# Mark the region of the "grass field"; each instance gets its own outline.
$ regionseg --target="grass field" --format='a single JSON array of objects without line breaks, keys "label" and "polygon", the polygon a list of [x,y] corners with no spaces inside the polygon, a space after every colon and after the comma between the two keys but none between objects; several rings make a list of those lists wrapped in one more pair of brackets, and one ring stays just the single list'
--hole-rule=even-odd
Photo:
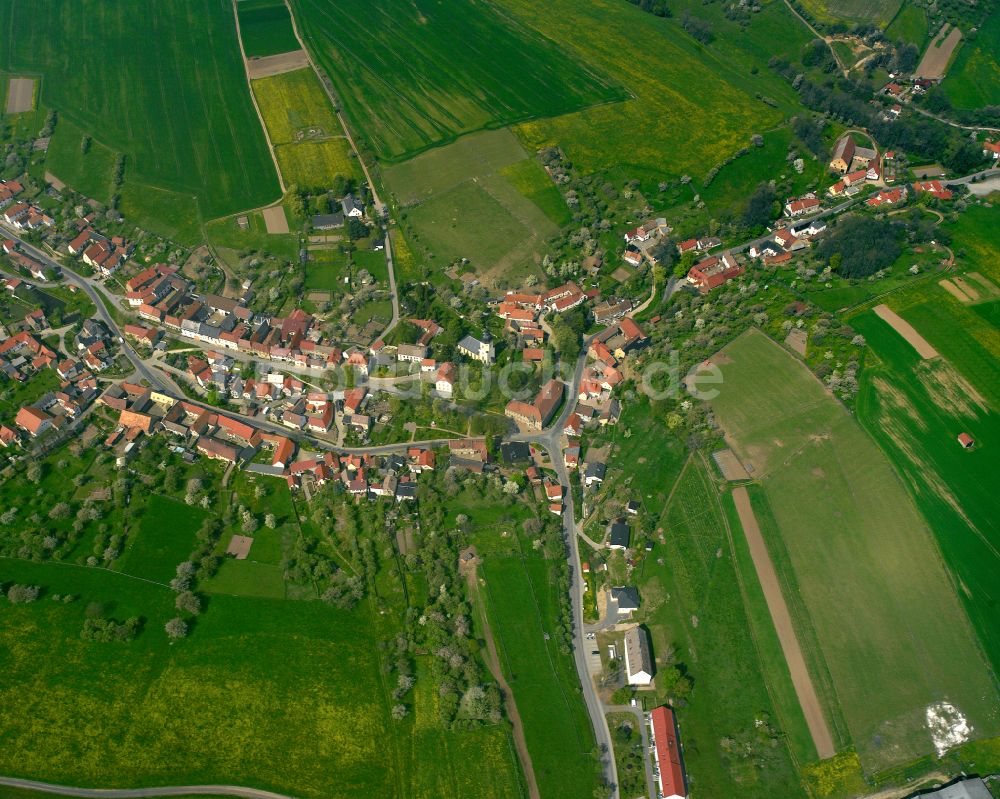
[{"label": "grass field", "polygon": [[[870,312],[853,318],[851,323],[867,337],[879,360],[870,365],[858,406],[859,419],[882,444],[913,490],[915,500],[935,532],[945,559],[958,581],[960,593],[995,669],[1000,668],[1000,631],[996,629],[994,608],[1000,599],[1000,591],[994,578],[1000,559],[1000,500],[990,477],[994,448],[1000,444],[1000,423],[996,414],[974,401],[975,391],[964,390],[953,366],[940,360],[924,363],[901,338],[889,332],[886,324]],[[963,430],[975,438],[977,447],[965,452],[954,439]]]},{"label": "grass field", "polygon": [[[0,769],[2,773],[71,784],[132,787],[176,783],[237,783],[308,797],[376,796],[418,798],[481,796],[504,799],[521,797],[517,767],[502,726],[449,734],[439,727],[432,681],[422,679],[410,718],[396,726],[388,719],[388,696],[381,684],[371,618],[364,607],[348,614],[322,604],[213,596],[187,640],[171,645],[160,627],[173,613],[173,591],[116,574],[57,564],[38,564],[1,560],[0,580],[40,584],[50,593],[71,593],[79,598],[68,606],[44,598],[34,605],[4,606],[0,653],[5,678],[0,690]],[[114,617],[145,616],[145,631],[131,644],[82,642],[79,633],[87,603],[101,601]]]},{"label": "grass field", "polygon": [[883,453],[799,361],[758,332],[743,336],[723,351],[723,387],[713,406],[734,448],[763,484],[781,539],[771,549],[787,548],[790,566],[830,674],[854,745],[866,769],[875,770],[929,753],[932,742],[923,717],[929,703],[946,699],[967,716],[979,736],[994,734],[1000,727],[994,683],[929,532]]},{"label": "grass field", "polygon": [[564,49],[487,2],[469,4],[421,0],[402,6],[386,0],[376,0],[365,5],[364,20],[343,24],[356,13],[349,0],[295,0],[293,4],[298,26],[333,83],[354,126],[365,136],[380,159],[396,162],[429,147],[451,141],[461,134],[539,116],[570,112],[595,103],[620,99],[625,95],[610,79],[585,66],[586,60],[575,60]]},{"label": "grass field", "polygon": [[[602,105],[572,114],[524,123],[516,130],[531,152],[544,145],[559,144],[578,167],[589,172],[618,166],[630,178],[650,179],[687,174],[699,179],[736,150],[748,145],[751,133],[767,131],[799,108],[795,95],[767,66],[769,57],[797,54],[811,36],[780,2],[767,3],[745,30],[724,17],[721,6],[689,3],[692,15],[709,20],[716,38],[710,45],[701,45],[685,33],[680,25],[684,3],[673,6],[676,19],[664,20],[618,0],[582,4],[569,0],[558,0],[542,5],[526,0],[499,0],[501,7],[576,52],[577,56],[618,77],[634,98],[626,102]],[[767,106],[757,96],[770,98],[778,108]]]},{"label": "grass field", "polygon": [[955,56],[942,87],[955,107],[967,109],[973,109],[1000,103],[1000,14],[994,12],[990,14],[973,39],[963,42]]},{"label": "grass field", "polygon": [[802,0],[802,3],[813,17],[825,23],[839,22],[869,24],[885,26],[895,17],[903,0]]},{"label": "grass field", "polygon": [[[750,627],[752,604],[744,604],[743,587],[747,576],[756,581],[752,567],[747,574],[733,558],[726,519],[713,480],[700,459],[693,459],[677,479],[666,481],[666,490],[677,488],[654,525],[664,531],[664,543],[657,542],[653,557],[645,557],[632,577],[642,596],[642,618],[651,632],[653,654],[659,661],[670,646],[693,680],[694,688],[688,703],[677,712],[685,753],[685,767],[693,794],[745,798],[804,797],[788,748],[809,756],[809,738],[802,719],[777,714],[764,679],[761,657],[781,655],[776,640],[755,641],[756,628]],[[764,721],[781,731],[775,742],[758,737],[757,721]],[[723,739],[741,742],[750,752],[744,757],[722,747]],[[659,433],[650,433],[647,440],[664,444],[668,436],[661,426]],[[662,701],[660,694],[646,698],[647,709]],[[628,463],[623,453],[615,454],[614,463]],[[738,525],[733,531],[733,539],[742,535]],[[745,585],[752,591],[755,582]]]},{"label": "grass field", "polygon": [[343,292],[345,287],[342,279],[347,273],[347,265],[346,256],[334,249],[310,250],[310,260],[306,267],[306,277],[305,284],[307,289]]},{"label": "grass field", "polygon": [[130,536],[129,542],[116,568],[133,576],[166,584],[175,576],[177,565],[188,559],[196,544],[195,535],[205,515],[202,510],[160,495],[152,495],[139,518],[137,535]]},{"label": "grass field", "polygon": [[272,143],[275,147],[280,169],[287,184],[302,187],[327,188],[337,174],[358,179],[361,175],[356,159],[351,157],[348,143],[318,79],[312,69],[302,69],[253,81],[252,86]]},{"label": "grass field", "polygon": [[[139,15],[128,4],[109,4],[93,0],[52,0],[30,8],[10,2],[0,5],[0,23],[4,32],[4,67],[44,74],[40,101],[105,147],[126,154],[126,184],[198,196],[198,205],[190,210],[191,216],[210,218],[247,207],[262,205],[278,196],[278,186],[260,127],[247,93],[231,4],[223,0],[195,3],[190,0],[165,0],[149,6]],[[133,206],[143,208],[145,191],[134,191]],[[136,46],[137,42],[155,43],[155,46]]]},{"label": "grass field", "polygon": [[[480,569],[486,585],[480,596],[488,597],[488,612],[503,670],[513,691],[524,726],[526,740],[542,797],[566,797],[570,799],[592,795],[594,786],[593,733],[582,699],[580,686],[571,658],[560,654],[554,635],[557,610],[556,590],[550,575],[551,564],[540,557],[529,557],[490,555]],[[553,634],[551,640],[545,641],[545,633]]]},{"label": "grass field", "polygon": [[529,157],[508,129],[465,136],[452,144],[423,153],[408,161],[387,168],[384,172],[386,183],[398,203],[406,207],[406,221],[413,231],[411,242],[443,264],[462,257],[468,258],[477,269],[496,269],[508,275],[518,269],[533,268],[535,258],[544,250],[544,241],[570,219],[569,211],[560,193],[537,161]]},{"label": "grass field", "polygon": [[926,42],[928,34],[928,23],[926,13],[923,8],[905,2],[886,29],[886,35],[893,41],[901,40],[912,43],[922,50]]},{"label": "grass field", "polygon": [[295,36],[287,6],[280,0],[238,0],[237,5],[240,27],[240,33],[245,53],[248,58],[269,56],[301,49],[299,43]]},{"label": "grass field", "polygon": [[108,202],[112,193],[112,174],[117,154],[106,146],[92,140],[86,154],[82,153],[81,143],[86,134],[69,119],[61,119],[57,125],[46,155],[46,169],[75,190],[104,203]]}]

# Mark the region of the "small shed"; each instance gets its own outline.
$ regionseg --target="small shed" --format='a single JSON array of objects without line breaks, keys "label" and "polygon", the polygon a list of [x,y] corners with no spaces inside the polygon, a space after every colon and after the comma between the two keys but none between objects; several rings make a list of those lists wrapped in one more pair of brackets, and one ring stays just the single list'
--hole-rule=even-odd
[{"label": "small shed", "polygon": [[968,434],[963,432],[958,435],[957,439],[961,446],[966,449],[970,449],[974,446],[975,442],[973,438]]}]

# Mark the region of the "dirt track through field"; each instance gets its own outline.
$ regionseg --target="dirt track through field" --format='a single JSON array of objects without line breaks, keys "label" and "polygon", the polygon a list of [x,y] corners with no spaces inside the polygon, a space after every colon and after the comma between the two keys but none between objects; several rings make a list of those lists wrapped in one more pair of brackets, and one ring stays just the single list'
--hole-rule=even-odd
[{"label": "dirt track through field", "polygon": [[517,708],[513,693],[502,672],[498,653],[493,635],[489,623],[485,606],[479,594],[479,583],[477,575],[477,558],[469,563],[460,565],[460,571],[464,572],[467,580],[470,596],[479,608],[484,637],[487,647],[487,665],[492,675],[496,679],[502,693],[508,718],[512,726],[512,734],[516,752],[524,773],[530,799],[541,799],[530,755],[524,734],[524,727]]},{"label": "dirt track through field", "polygon": [[10,78],[9,83],[5,113],[10,114],[25,112],[32,110],[33,104],[35,80],[31,78]]},{"label": "dirt track through field", "polygon": [[744,487],[736,487],[733,491],[733,498],[748,544],[757,575],[791,675],[792,682],[819,757],[825,759],[836,755],[835,746],[805,662],[779,582],[750,502],[749,495]]},{"label": "dirt track through field", "polygon": [[939,353],[935,349],[914,327],[886,305],[880,304],[874,308],[874,312],[887,323],[913,347],[922,358],[927,359],[938,357]]}]

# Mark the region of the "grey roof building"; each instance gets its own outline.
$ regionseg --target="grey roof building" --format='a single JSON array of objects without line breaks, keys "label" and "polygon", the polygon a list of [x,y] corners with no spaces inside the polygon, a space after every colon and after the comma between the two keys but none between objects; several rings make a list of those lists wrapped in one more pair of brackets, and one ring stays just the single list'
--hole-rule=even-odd
[{"label": "grey roof building", "polygon": [[611,526],[609,541],[609,547],[612,549],[624,549],[629,546],[630,538],[630,529],[628,525],[622,522],[614,522]]},{"label": "grey roof building", "polygon": [[640,607],[640,601],[638,592],[635,587],[627,586],[611,587],[610,595],[612,603],[616,606],[617,610],[620,615],[629,615]]},{"label": "grey roof building", "polygon": [[907,799],[992,799],[992,795],[983,780],[977,776],[959,780],[936,790],[930,792],[913,794]]}]

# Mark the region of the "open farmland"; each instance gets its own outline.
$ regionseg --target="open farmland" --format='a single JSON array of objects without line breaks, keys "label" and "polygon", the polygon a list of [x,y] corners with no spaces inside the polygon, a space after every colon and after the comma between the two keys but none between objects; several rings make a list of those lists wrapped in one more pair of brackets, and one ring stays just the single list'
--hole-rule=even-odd
[{"label": "open farmland", "polygon": [[302,187],[327,188],[336,175],[358,178],[360,174],[356,159],[351,157],[350,148],[326,95],[312,69],[305,68],[252,81],[252,86],[279,163],[279,167],[286,184]]},{"label": "open farmland", "polygon": [[[1,636],[5,677],[0,693],[0,771],[70,784],[133,787],[164,784],[238,783],[306,797],[463,797],[472,795],[504,799],[519,797],[517,767],[501,726],[473,732],[447,733],[438,726],[433,693],[417,692],[413,716],[398,727],[388,719],[388,698],[381,685],[371,618],[366,609],[344,614],[321,604],[216,596],[189,639],[172,646],[158,628],[174,610],[171,590],[110,573],[56,565],[0,562],[0,580],[30,581],[56,593],[72,593],[81,599],[68,605],[51,602],[5,608]],[[131,643],[91,643],[78,636],[88,601],[113,603],[115,616],[146,615],[149,629]]]},{"label": "open farmland", "polygon": [[490,624],[495,637],[502,671],[511,687],[524,725],[525,737],[542,797],[576,799],[594,794],[595,772],[591,751],[594,746],[594,736],[581,697],[581,691],[571,658],[560,653],[555,634],[557,603],[556,586],[550,574],[553,565],[539,557],[489,555],[480,570],[486,585],[479,595],[487,599]]},{"label": "open farmland", "polygon": [[301,49],[299,43],[295,35],[287,6],[280,0],[238,0],[237,6],[242,44],[247,58],[264,57]]},{"label": "open farmland", "polygon": [[994,682],[927,527],[887,460],[865,433],[800,362],[761,333],[752,331],[724,349],[718,360],[725,381],[712,404],[732,446],[762,482],[780,536],[767,542],[778,569],[785,562],[801,596],[805,617],[796,622],[813,626],[820,651],[811,654],[826,663],[855,748],[866,770],[876,770],[932,752],[933,743],[924,712],[935,702],[949,702],[967,718],[978,736],[995,734],[1000,727]]},{"label": "open farmland", "polygon": [[529,157],[509,130],[483,132],[464,137],[449,145],[429,151],[385,170],[386,183],[398,203],[406,207],[406,223],[412,230],[411,242],[427,254],[432,253],[439,264],[460,258],[468,258],[476,269],[496,270],[509,276],[511,271],[531,269],[544,250],[544,241],[569,220],[569,211],[560,193],[537,161]]},{"label": "open farmland", "polygon": [[942,87],[954,106],[965,109],[973,109],[1000,103],[1000,13],[993,11],[977,31],[975,38],[965,42],[955,58]]},{"label": "open farmland", "polygon": [[[497,0],[504,9],[576,52],[577,56],[616,76],[632,95],[627,102],[602,105],[571,114],[524,123],[515,129],[530,151],[546,145],[560,145],[575,164],[586,172],[620,166],[627,177],[691,175],[697,179],[748,143],[751,133],[768,131],[799,108],[795,93],[766,66],[772,56],[798,53],[811,36],[781,3],[769,3],[753,17],[746,30],[724,18],[721,7],[693,3],[692,14],[710,19],[716,40],[708,45],[698,43],[682,30],[679,19],[661,19],[619,0],[583,4],[568,0],[540,4],[527,0]],[[766,105],[756,95],[770,98],[777,107]]]},{"label": "open farmland", "polygon": [[933,79],[939,79],[944,77],[955,50],[962,43],[962,32],[956,27],[945,25],[928,45],[917,68],[914,73],[915,76]]},{"label": "open farmland", "polygon": [[355,127],[364,135],[379,158],[394,162],[434,145],[445,143],[464,133],[543,115],[566,113],[592,104],[621,99],[624,93],[607,78],[570,57],[562,48],[487,2],[466,3],[419,1],[403,5],[385,0],[375,0],[365,5],[364,22],[344,23],[356,12],[350,0],[294,0],[295,19],[318,59],[335,84],[339,98]]},{"label": "open farmland", "polygon": [[893,41],[902,40],[913,44],[922,49],[926,41],[928,33],[928,22],[925,10],[918,6],[907,3],[902,6],[886,30],[886,34]]},{"label": "open farmland", "polygon": [[896,15],[904,0],[802,0],[802,5],[817,19],[826,23],[840,22],[886,26]]},{"label": "open farmland", "polygon": [[139,14],[132,6],[89,0],[51,0],[30,6],[8,2],[0,6],[6,66],[42,75],[41,102],[105,147],[126,155],[125,187],[134,186],[133,207],[142,210],[146,186],[177,194],[188,203],[187,215],[206,218],[271,201],[278,195],[278,185],[260,126],[250,102],[236,36],[232,5],[224,0],[169,0],[145,5]]},{"label": "open farmland", "polygon": [[[1000,667],[1000,634],[996,626],[995,608],[1000,599],[1000,586],[994,576],[1000,568],[1000,501],[992,477],[996,448],[1000,443],[1000,416],[949,362],[939,359],[933,362],[921,361],[906,345],[886,332],[884,323],[867,312],[851,319],[851,324],[865,335],[878,360],[868,368],[857,408],[859,419],[886,450],[911,487],[916,503],[932,526],[949,568],[954,572],[964,602],[995,670]],[[975,438],[976,446],[968,452],[959,446],[955,437],[965,431]]]}]

